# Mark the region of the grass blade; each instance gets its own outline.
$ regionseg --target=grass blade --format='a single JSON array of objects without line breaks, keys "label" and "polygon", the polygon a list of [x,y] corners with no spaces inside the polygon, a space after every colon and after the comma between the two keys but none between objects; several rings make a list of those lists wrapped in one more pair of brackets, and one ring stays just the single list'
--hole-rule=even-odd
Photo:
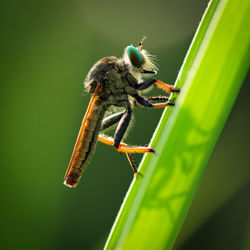
[{"label": "grass blade", "polygon": [[178,233],[196,190],[207,162],[228,116],[249,66],[249,60],[250,20],[248,16],[250,9],[250,2],[246,0],[239,1],[233,0],[218,1],[214,0],[210,4],[198,29],[184,62],[176,83],[178,87],[184,85],[173,112],[169,109],[165,111],[153,139],[152,144],[156,149],[158,155],[144,157],[140,170],[141,176],[134,180],[123,203],[106,245],[106,249],[170,249]]}]

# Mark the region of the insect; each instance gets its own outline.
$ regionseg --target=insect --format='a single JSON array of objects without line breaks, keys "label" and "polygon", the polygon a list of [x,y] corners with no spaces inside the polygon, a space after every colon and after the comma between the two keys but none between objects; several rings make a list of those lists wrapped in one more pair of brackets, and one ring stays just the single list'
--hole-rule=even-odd
[{"label": "insect", "polygon": [[[138,173],[131,154],[138,153],[154,153],[154,149],[149,147],[139,146],[130,146],[122,142],[123,137],[130,123],[133,110],[133,106],[137,104],[141,107],[154,108],[162,108],[168,106],[174,106],[174,103],[170,102],[166,96],[159,96],[147,98],[142,95],[142,91],[153,85],[156,85],[166,92],[180,92],[176,88],[154,78],[149,79],[142,81],[145,76],[156,74],[157,69],[150,54],[146,51],[142,49],[143,38],[137,47],[131,46],[126,47],[122,58],[117,58],[113,56],[104,58],[98,61],[90,70],[84,82],[85,87],[92,96],[83,120],[65,176],[64,184],[70,187],[75,187],[78,183],[81,176],[93,156],[98,140],[113,147],[119,152],[125,153],[133,170],[135,175]],[[118,123],[113,139],[100,134],[106,129]],[[105,112],[112,106],[121,107],[124,111],[116,113],[104,119]]]}]

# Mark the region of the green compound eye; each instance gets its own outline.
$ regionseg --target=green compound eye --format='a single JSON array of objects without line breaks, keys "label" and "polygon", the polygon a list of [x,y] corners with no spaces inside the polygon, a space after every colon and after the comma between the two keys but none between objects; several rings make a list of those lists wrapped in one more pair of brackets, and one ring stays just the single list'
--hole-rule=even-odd
[{"label": "green compound eye", "polygon": [[138,68],[141,67],[142,61],[142,57],[139,51],[136,47],[132,46],[129,46],[126,48],[128,56],[132,65]]}]

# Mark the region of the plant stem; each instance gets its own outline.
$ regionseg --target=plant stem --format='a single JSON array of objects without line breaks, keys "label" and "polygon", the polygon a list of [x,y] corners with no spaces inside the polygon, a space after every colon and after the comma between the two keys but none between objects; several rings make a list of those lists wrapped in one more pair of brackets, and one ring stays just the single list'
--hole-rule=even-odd
[{"label": "plant stem", "polygon": [[139,170],[141,175],[133,181],[116,220],[106,245],[106,249],[171,249],[178,232],[191,203],[211,153],[226,121],[244,78],[249,67],[249,61],[250,21],[249,17],[250,9],[250,2],[246,0],[239,1],[235,0],[226,0],[222,1],[214,0],[209,5],[198,28],[176,82],[177,87],[183,86],[180,95],[177,99],[176,106],[173,110],[169,109],[165,111],[152,140],[152,146],[156,148],[157,155],[153,156],[145,156]]}]

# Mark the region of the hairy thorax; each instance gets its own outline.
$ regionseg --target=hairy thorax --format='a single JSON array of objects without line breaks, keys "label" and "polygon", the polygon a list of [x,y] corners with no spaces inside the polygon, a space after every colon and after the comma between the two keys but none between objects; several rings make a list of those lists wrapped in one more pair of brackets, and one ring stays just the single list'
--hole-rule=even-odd
[{"label": "hairy thorax", "polygon": [[89,93],[93,93],[95,90],[98,83],[102,84],[101,85],[101,91],[97,94],[101,97],[102,104],[107,105],[125,106],[122,104],[129,101],[128,95],[133,95],[137,93],[136,87],[138,83],[135,77],[132,75],[124,61],[115,57],[105,57],[97,62],[91,69],[88,74],[85,80],[85,86]]}]

